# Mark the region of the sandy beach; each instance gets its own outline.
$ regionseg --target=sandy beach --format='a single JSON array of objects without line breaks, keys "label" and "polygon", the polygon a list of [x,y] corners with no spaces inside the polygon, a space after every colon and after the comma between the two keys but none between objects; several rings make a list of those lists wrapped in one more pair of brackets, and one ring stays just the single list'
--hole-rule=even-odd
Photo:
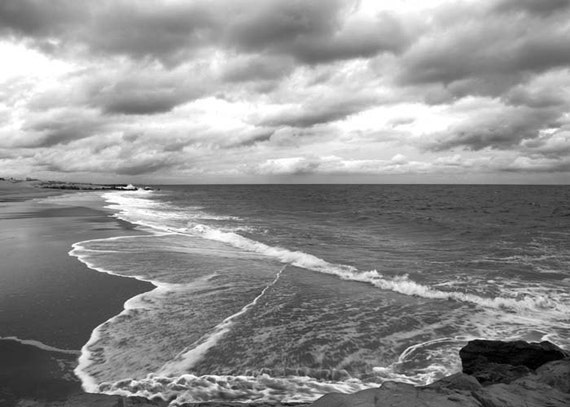
[{"label": "sandy beach", "polygon": [[121,311],[126,300],[142,292],[152,289],[153,285],[132,279],[113,276],[92,270],[68,254],[74,242],[128,234],[141,233],[128,224],[113,218],[102,207],[103,201],[98,198],[99,193],[66,193],[65,201],[49,202],[44,198],[61,194],[61,192],[35,188],[29,183],[0,182],[0,339],[0,406],[16,398],[33,398],[56,399],[81,388],[71,373],[80,350],[95,327]]}]

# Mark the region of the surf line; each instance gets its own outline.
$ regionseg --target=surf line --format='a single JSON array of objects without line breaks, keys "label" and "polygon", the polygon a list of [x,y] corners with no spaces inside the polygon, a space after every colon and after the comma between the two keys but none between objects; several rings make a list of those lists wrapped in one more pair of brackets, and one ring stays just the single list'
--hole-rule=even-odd
[{"label": "surf line", "polygon": [[249,310],[256,305],[269,289],[275,285],[288,265],[284,265],[279,271],[273,281],[268,284],[254,300],[242,308],[241,310],[225,319],[213,329],[211,333],[202,337],[191,346],[186,348],[181,352],[171,361],[166,363],[155,375],[178,375],[186,373],[191,368],[205,355],[208,350],[215,346],[224,335],[229,332],[234,321]]},{"label": "surf line", "polygon": [[45,351],[61,353],[75,355],[79,355],[81,352],[78,350],[63,349],[55,347],[48,345],[36,340],[21,339],[15,336],[11,336],[9,337],[0,337],[0,341],[12,341],[17,342],[24,345],[32,346]]}]

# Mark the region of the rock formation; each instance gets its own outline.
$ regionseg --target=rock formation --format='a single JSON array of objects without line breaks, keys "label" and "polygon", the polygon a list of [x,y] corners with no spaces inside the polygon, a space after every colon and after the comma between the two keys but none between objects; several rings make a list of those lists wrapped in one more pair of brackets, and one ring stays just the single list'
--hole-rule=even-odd
[{"label": "rock formation", "polygon": [[381,388],[365,390],[351,395],[335,393],[326,395],[313,403],[311,407],[447,407],[570,407],[570,354],[549,342],[536,343],[475,340],[468,343],[460,352],[463,372],[442,379],[428,386],[416,387],[407,384],[391,382],[385,383]]},{"label": "rock formation", "polygon": [[[379,388],[365,390],[350,395],[337,393],[328,394],[313,403],[310,407],[485,407],[570,407],[570,354],[548,342],[537,343],[489,341],[477,340],[468,343],[460,352],[463,368],[463,372],[449,376],[427,386],[417,387],[404,383],[390,382],[385,383]],[[10,404],[19,407],[166,407],[168,402],[160,400],[149,400],[139,397],[125,397],[96,394],[76,393],[59,400],[20,400]],[[180,407],[236,407],[245,405],[237,403],[212,403],[187,404]],[[262,403],[248,407],[281,407]],[[2,390],[0,386],[0,402],[2,398]]]}]

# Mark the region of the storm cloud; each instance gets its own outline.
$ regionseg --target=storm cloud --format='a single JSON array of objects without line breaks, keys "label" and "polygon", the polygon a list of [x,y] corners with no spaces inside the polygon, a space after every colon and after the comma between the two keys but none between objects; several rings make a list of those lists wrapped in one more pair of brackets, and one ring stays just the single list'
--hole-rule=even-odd
[{"label": "storm cloud", "polygon": [[569,173],[570,81],[570,0],[474,0],[421,2],[357,0],[284,1],[222,0],[54,0],[47,3],[33,0],[5,0],[0,3],[0,52],[6,56],[0,70],[0,170],[10,175],[65,176],[87,174],[91,177],[148,177],[159,180],[200,179],[253,182],[262,177],[296,180],[316,174],[332,180],[341,175],[393,177],[402,174],[434,177],[454,171],[463,174],[504,174],[502,180],[520,182],[519,173],[541,182],[555,174],[560,181]]},{"label": "storm cloud", "polygon": [[40,46],[59,50],[74,46],[83,46],[96,53],[124,55],[135,58],[153,58],[167,64],[177,64],[210,48],[215,47],[253,54],[262,53],[288,55],[303,63],[317,63],[372,56],[384,51],[393,52],[406,46],[408,39],[398,20],[385,15],[362,21],[346,21],[346,16],[356,9],[358,2],[335,0],[295,1],[267,0],[259,3],[251,0],[223,1],[166,1],[150,0],[146,2],[123,0],[98,2],[58,0],[48,3],[30,0],[4,2],[0,7],[0,19],[5,33],[32,39]]}]

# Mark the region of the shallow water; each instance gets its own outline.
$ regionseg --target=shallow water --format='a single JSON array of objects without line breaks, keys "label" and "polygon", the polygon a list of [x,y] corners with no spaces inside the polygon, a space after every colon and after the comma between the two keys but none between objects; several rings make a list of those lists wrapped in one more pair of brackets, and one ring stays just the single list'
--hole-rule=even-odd
[{"label": "shallow water", "polygon": [[309,401],[329,391],[354,391],[394,379],[422,385],[459,369],[457,350],[472,338],[550,340],[563,347],[570,348],[570,208],[568,187],[495,186],[205,186],[163,187],[161,191],[111,192],[103,194],[116,216],[145,228],[151,234],[75,243],[72,254],[96,270],[153,282],[157,288],[128,301],[124,312],[97,328],[82,353],[77,373],[88,390],[120,394],[158,395],[176,402],[220,400],[253,401]]}]

